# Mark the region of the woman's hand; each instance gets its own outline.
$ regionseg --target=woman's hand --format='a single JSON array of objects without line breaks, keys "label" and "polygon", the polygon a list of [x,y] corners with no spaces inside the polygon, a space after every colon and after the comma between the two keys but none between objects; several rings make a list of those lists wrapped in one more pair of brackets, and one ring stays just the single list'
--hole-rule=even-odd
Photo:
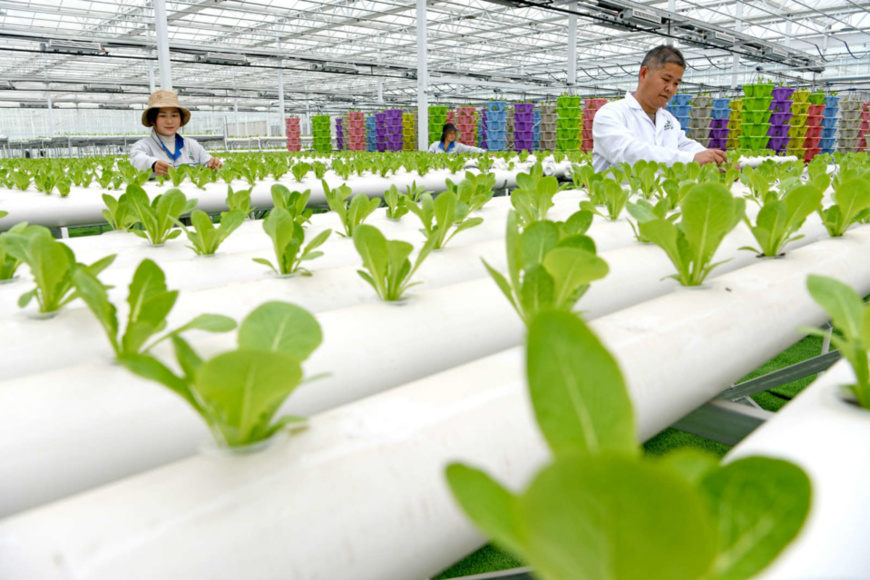
[{"label": "woman's hand", "polygon": [[207,167],[215,171],[222,167],[222,162],[218,159],[214,157],[213,157],[207,162]]},{"label": "woman's hand", "polygon": [[168,175],[168,169],[172,166],[167,162],[157,160],[152,166],[155,175],[161,176],[160,175],[164,176]]}]

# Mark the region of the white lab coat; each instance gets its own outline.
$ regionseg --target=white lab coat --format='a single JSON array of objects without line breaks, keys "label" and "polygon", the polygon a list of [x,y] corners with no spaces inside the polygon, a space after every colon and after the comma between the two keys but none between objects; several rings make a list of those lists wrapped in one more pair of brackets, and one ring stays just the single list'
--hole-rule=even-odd
[{"label": "white lab coat", "polygon": [[688,138],[675,117],[664,108],[657,110],[655,126],[632,93],[627,92],[625,99],[605,104],[596,112],[593,123],[593,167],[596,172],[602,172],[609,168],[622,162],[633,164],[640,160],[656,161],[671,165],[677,162],[689,163],[694,160],[694,155],[707,149],[697,142]]},{"label": "white lab coat", "polygon": [[130,163],[139,170],[151,169],[155,161],[164,161],[176,168],[182,165],[203,165],[208,163],[212,157],[196,140],[188,137],[183,137],[182,155],[177,159],[173,161],[163,149],[154,129],[152,128],[151,135],[139,140],[130,149]]},{"label": "white lab coat", "polygon": [[463,144],[457,141],[452,142],[448,147],[448,151],[445,151],[440,140],[432,143],[427,151],[430,153],[484,153],[488,150]]}]

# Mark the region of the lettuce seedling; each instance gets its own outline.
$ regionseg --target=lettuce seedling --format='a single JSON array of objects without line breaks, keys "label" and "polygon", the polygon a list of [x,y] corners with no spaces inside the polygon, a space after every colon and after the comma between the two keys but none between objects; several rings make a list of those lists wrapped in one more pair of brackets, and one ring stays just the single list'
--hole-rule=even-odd
[{"label": "lettuce seedling", "polygon": [[423,194],[419,205],[407,200],[405,206],[420,219],[424,227],[420,231],[433,245],[433,249],[438,250],[442,249],[450,239],[459,233],[483,223],[483,218],[468,218],[469,210],[467,204],[458,200],[457,194],[452,191],[445,191],[437,196],[434,201],[430,193]]},{"label": "lettuce seedling", "polygon": [[409,211],[408,206],[408,202],[412,203],[406,194],[400,193],[394,183],[390,189],[384,192],[384,200],[387,206],[386,215],[389,220],[398,220]]},{"label": "lettuce seedling", "polygon": [[178,291],[169,291],[166,285],[164,272],[151,259],[145,259],[138,266],[130,283],[128,296],[129,314],[124,333],[120,334],[116,306],[109,301],[106,289],[93,274],[83,269],[78,270],[73,277],[73,282],[78,294],[93,313],[105,331],[116,357],[146,353],[159,343],[187,331],[196,329],[215,333],[232,331],[236,326],[234,319],[214,314],[201,314],[186,324],[154,340],[146,346],[147,342],[165,329],[168,316],[178,298]]},{"label": "lettuce seedling", "polygon": [[246,216],[248,216],[254,208],[251,207],[251,197],[253,188],[243,189],[236,191],[228,184],[226,202],[229,211],[240,211]]},{"label": "lettuce seedling", "polygon": [[580,210],[589,211],[599,216],[606,217],[611,220],[617,220],[624,209],[630,196],[630,192],[622,187],[619,182],[611,179],[606,179],[595,185],[600,188],[603,199],[603,204],[607,210],[607,214],[601,213],[591,201],[580,201]]},{"label": "lettuce seedling", "polygon": [[304,177],[309,173],[311,169],[311,164],[300,162],[293,165],[291,169],[294,178],[297,182],[301,182]]},{"label": "lettuce seedling", "polygon": [[171,229],[182,215],[188,213],[195,208],[197,203],[196,199],[187,200],[181,190],[174,188],[150,200],[144,190],[140,186],[129,185],[126,192],[131,206],[144,230],[133,229],[133,233],[140,237],[147,239],[155,246],[159,246],[181,235],[183,230],[177,229]]},{"label": "lettuce seedling", "polygon": [[124,159],[120,159],[117,164],[118,171],[126,184],[140,186],[146,183],[151,176],[153,170],[149,169],[141,171],[137,170],[130,162]]},{"label": "lettuce seedling", "polygon": [[354,196],[349,204],[345,201],[353,192],[346,184],[334,189],[330,189],[326,181],[322,180],[323,189],[330,209],[336,213],[344,227],[345,233],[338,233],[345,237],[352,237],[356,228],[381,205],[381,198],[370,199],[364,194],[358,194]]},{"label": "lettuce seedling", "polygon": [[591,197],[594,183],[600,182],[604,179],[603,175],[595,172],[592,164],[587,164],[581,165],[573,163],[571,176],[574,186],[578,189],[584,189]]},{"label": "lettuce seedling", "polygon": [[799,533],[810,509],[811,483],[803,469],[786,461],[757,457],[742,459],[721,467],[705,452],[680,450],[662,458],[645,457],[637,448],[635,420],[626,384],[617,362],[583,321],[569,312],[545,311],[535,317],[530,326],[526,349],[526,365],[529,394],[537,423],[554,459],[540,470],[522,493],[513,493],[482,470],[456,463],[446,467],[446,480],[461,509],[484,534],[531,566],[536,577],[552,580],[730,580],[754,577],[771,563]]},{"label": "lettuce seedling", "polygon": [[[641,198],[634,203],[627,203],[626,210],[638,223],[653,221],[659,219],[665,219],[671,222],[675,222],[679,217],[679,213],[674,213],[669,215],[669,201],[660,201],[653,206],[650,202]],[[638,226],[630,220],[628,221],[633,230],[636,238],[640,243],[652,243],[640,231]]]},{"label": "lettuce seedling", "polygon": [[27,190],[31,183],[32,177],[28,172],[19,168],[11,173],[9,177],[12,184],[18,189],[22,191]]},{"label": "lettuce seedling", "polygon": [[597,255],[594,241],[585,234],[592,222],[592,213],[582,211],[574,214],[564,223],[555,223],[547,220],[532,223],[520,233],[519,217],[515,211],[508,214],[506,240],[508,272],[507,278],[484,261],[486,268],[524,323],[528,325],[538,312],[545,310],[558,310],[571,311],[593,282],[606,276],[609,271],[607,263]]},{"label": "lettuce seedling", "polygon": [[305,276],[312,275],[307,269],[301,267],[302,262],[316,259],[324,254],[320,251],[314,251],[326,241],[333,231],[328,229],[322,232],[307,245],[303,246],[305,239],[305,231],[303,227],[291,213],[282,207],[275,207],[266,218],[263,223],[264,230],[272,240],[276,259],[277,267],[267,260],[262,258],[254,258],[253,261],[267,266],[280,275],[289,275],[298,272]]},{"label": "lettuce seedling", "polygon": [[178,187],[185,179],[188,175],[189,171],[187,165],[182,165],[178,167],[168,167],[167,174],[170,180],[174,187]]},{"label": "lettuce seedling", "polygon": [[802,235],[795,235],[809,215],[816,211],[822,202],[823,194],[812,185],[802,185],[793,189],[780,200],[771,200],[762,207],[758,214],[755,227],[745,215],[744,220],[749,227],[758,244],[759,249],[747,246],[740,249],[753,251],[762,256],[772,257],[780,255],[787,244],[802,238]]},{"label": "lettuce seedling", "polygon": [[317,179],[322,179],[325,175],[328,168],[326,164],[320,161],[316,161],[312,164],[312,168]]},{"label": "lettuce seedling", "polygon": [[288,188],[280,184],[274,184],[271,189],[271,195],[274,207],[287,210],[298,224],[302,225],[310,221],[310,218],[313,214],[313,210],[306,208],[310,197],[310,189],[303,192],[290,192]]},{"label": "lettuce seedling", "polygon": [[421,282],[412,283],[411,279],[416,271],[433,249],[434,238],[430,238],[421,249],[413,266],[409,257],[414,247],[405,241],[388,240],[376,227],[364,224],[357,227],[353,236],[354,244],[363,261],[363,266],[366,271],[358,270],[358,274],[373,287],[382,301],[399,301],[407,290]]},{"label": "lettuce seedling", "polygon": [[305,310],[289,303],[268,302],[255,309],[241,323],[238,334],[238,349],[203,360],[189,343],[176,334],[171,337],[178,365],[183,372],[180,376],[149,354],[125,355],[118,360],[135,374],[164,385],[186,400],[208,425],[217,445],[230,448],[253,444],[267,439],[288,425],[305,421],[300,417],[284,415],[276,418],[280,408],[289,395],[301,384],[303,375],[301,364],[322,343],[322,331],[315,318]]},{"label": "lettuce seedling", "polygon": [[48,229],[40,226],[29,226],[16,233],[10,231],[0,237],[0,245],[9,257],[27,264],[30,268],[36,287],[22,295],[17,304],[23,309],[35,297],[39,306],[39,312],[44,314],[57,311],[78,297],[78,293],[74,291],[73,278],[78,271],[82,270],[96,277],[115,260],[115,254],[103,258],[88,266],[76,262],[73,251],[66,245],[54,239]]},{"label": "lettuce seedling", "polygon": [[831,342],[849,362],[855,374],[857,383],[848,387],[855,395],[860,405],[866,409],[870,409],[870,363],[868,363],[868,350],[870,350],[870,304],[865,304],[856,291],[849,286],[835,279],[811,274],[807,281],[807,287],[812,297],[828,314],[834,327],[839,332],[833,333],[816,328],[799,328],[800,331],[813,336],[830,337]]},{"label": "lettuce seedling", "polygon": [[340,159],[335,159],[332,163],[332,170],[340,177],[345,181],[349,178],[352,168],[349,164],[345,162]]},{"label": "lettuce seedling", "polygon": [[[488,173],[490,170],[494,162],[494,159],[488,155],[484,154],[476,158],[476,164],[479,170],[483,173]],[[420,175],[424,175],[422,172]]]},{"label": "lettuce seedling", "polygon": [[226,238],[244,222],[245,214],[239,211],[222,212],[219,227],[215,226],[208,214],[200,210],[194,210],[191,214],[191,223],[194,231],[189,230],[181,221],[176,221],[177,225],[181,227],[193,245],[188,247],[194,250],[197,255],[213,255]]},{"label": "lettuce seedling", "polygon": [[457,155],[453,155],[448,159],[447,164],[450,173],[454,174],[458,173],[464,169],[467,161],[464,156]]},{"label": "lettuce seedling", "polygon": [[663,218],[637,223],[641,236],[664,249],[679,273],[671,276],[685,286],[700,286],[712,270],[723,262],[711,263],[715,253],[724,238],[744,218],[745,202],[742,198],[734,198],[727,187],[714,183],[693,185],[681,203],[682,217],[677,225]]},{"label": "lettuce seedling", "polygon": [[[12,280],[15,276],[17,270],[23,261],[8,253],[0,242],[0,281]],[[20,222],[14,226],[7,232],[0,234],[0,241],[5,236],[12,234],[21,234],[28,226],[27,222]],[[7,212],[0,211],[0,218],[5,217]]]},{"label": "lettuce seedling", "polygon": [[426,188],[422,186],[417,186],[416,181],[413,181],[412,184],[406,187],[406,195],[415,203],[419,203],[424,193],[433,193],[430,191],[426,190]]},{"label": "lettuce seedling", "polygon": [[529,174],[519,173],[517,179],[518,188],[511,193],[511,203],[517,212],[522,224],[526,225],[536,221],[541,221],[546,219],[549,210],[554,205],[552,200],[558,189],[558,180],[551,176],[544,177],[541,164],[537,163],[530,170]]},{"label": "lettuce seedling", "polygon": [[102,215],[114,231],[129,231],[138,221],[129,200],[128,196],[125,192],[117,199],[107,194],[103,194],[102,198],[107,208],[102,211]]},{"label": "lettuce seedling", "polygon": [[494,174],[484,174],[476,175],[470,172],[466,172],[464,179],[455,185],[450,179],[446,179],[446,185],[447,191],[451,191],[456,193],[459,201],[467,205],[469,212],[473,212],[480,209],[491,200],[494,194],[495,178]]},{"label": "lettuce seedling", "polygon": [[834,198],[835,204],[826,209],[820,205],[818,211],[825,227],[831,237],[841,237],[854,224],[870,218],[870,179],[856,178],[847,180],[842,180],[835,184]]}]

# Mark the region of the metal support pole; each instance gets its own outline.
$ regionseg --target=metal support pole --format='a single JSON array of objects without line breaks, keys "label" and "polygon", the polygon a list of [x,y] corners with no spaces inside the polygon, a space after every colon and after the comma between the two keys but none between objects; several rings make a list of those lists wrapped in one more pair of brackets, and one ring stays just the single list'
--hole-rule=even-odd
[{"label": "metal support pole", "polygon": [[55,126],[52,101],[51,88],[49,83],[49,89],[47,93],[47,107],[49,123],[49,137],[52,138],[55,136]]},{"label": "metal support pole", "polygon": [[[573,87],[576,85],[577,63],[577,16],[571,13],[568,18],[567,60],[568,60],[567,66],[568,76],[567,82],[569,86],[569,91],[573,91]],[[577,7],[577,2],[571,2],[569,6],[571,10],[576,11]]]},{"label": "metal support pole", "polygon": [[154,66],[153,62],[148,62],[148,73],[149,89],[150,93],[155,92],[155,83],[154,70]]},{"label": "metal support pole", "polygon": [[[735,24],[736,32],[742,32],[742,23],[743,1],[737,0],[735,7]],[[732,78],[731,85],[732,89],[736,89],[738,85],[739,55],[734,54],[732,58]]]},{"label": "metal support pole", "polygon": [[[283,68],[278,68],[278,96],[280,116],[280,120],[279,131],[282,136],[286,138],[285,102],[283,78]],[[279,27],[276,23],[276,44],[280,54],[282,49],[279,33]],[[283,60],[279,60],[279,66],[283,67]]]},{"label": "metal support pole", "polygon": [[377,88],[378,92],[378,104],[384,105],[383,87],[384,89],[384,81],[383,77],[378,77],[378,84]]},{"label": "metal support pole", "polygon": [[169,46],[167,16],[165,0],[153,0],[158,61],[161,89],[168,90],[172,90],[172,77]]},{"label": "metal support pole", "polygon": [[428,151],[428,93],[427,40],[427,11],[426,0],[417,0],[416,16],[417,32],[417,78],[418,134],[418,151]]},{"label": "metal support pole", "polygon": [[[667,9],[669,13],[669,22],[673,20],[673,15],[675,14],[676,10],[675,4],[675,0],[668,0],[668,7]],[[669,46],[674,46],[674,40],[672,37],[668,37],[665,43]],[[670,23],[669,25],[669,32],[670,30]]]}]

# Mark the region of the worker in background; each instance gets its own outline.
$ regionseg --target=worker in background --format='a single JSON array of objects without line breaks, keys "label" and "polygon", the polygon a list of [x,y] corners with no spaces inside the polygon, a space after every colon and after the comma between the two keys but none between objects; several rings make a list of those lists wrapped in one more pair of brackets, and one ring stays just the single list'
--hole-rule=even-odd
[{"label": "worker in background", "polygon": [[671,165],[677,162],[689,163],[693,161],[703,165],[709,163],[721,164],[727,161],[725,152],[717,149],[708,149],[699,143],[688,138],[675,117],[663,108],[678,90],[686,65],[683,55],[674,47],[663,45],[650,50],[642,60],[636,92],[627,92],[624,99],[605,104],[595,114],[593,126],[593,166],[597,173],[623,162],[633,164],[640,160],[654,161]]},{"label": "worker in background", "polygon": [[441,139],[432,143],[428,151],[430,153],[487,153],[486,149],[476,147],[463,144],[457,141],[458,132],[455,126],[451,123],[447,123],[443,127]]},{"label": "worker in background", "polygon": [[150,95],[148,105],[141,118],[143,125],[152,129],[150,136],[141,139],[132,146],[130,153],[130,160],[133,166],[140,170],[152,169],[155,175],[167,175],[170,167],[178,167],[182,165],[205,165],[215,171],[223,165],[219,159],[212,157],[195,139],[178,135],[178,130],[189,122],[191,115],[190,111],[180,105],[176,93],[168,90],[158,90]]}]

